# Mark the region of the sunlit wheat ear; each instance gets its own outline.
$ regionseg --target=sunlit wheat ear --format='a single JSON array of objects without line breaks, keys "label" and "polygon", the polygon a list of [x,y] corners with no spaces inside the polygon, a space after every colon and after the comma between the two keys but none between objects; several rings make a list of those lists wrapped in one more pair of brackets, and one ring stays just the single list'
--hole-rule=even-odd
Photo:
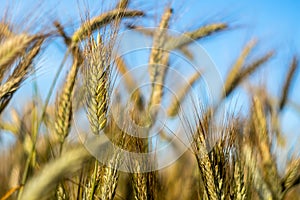
[{"label": "sunlit wheat ear", "polygon": [[14,69],[11,75],[8,77],[6,82],[2,85],[0,85],[0,113],[1,113],[12,97],[15,91],[19,88],[21,84],[27,77],[33,69],[32,68],[32,62],[39,52],[41,48],[42,42],[43,44],[43,39],[40,39],[34,43],[29,51],[22,57],[20,61]]},{"label": "sunlit wheat ear", "polygon": [[255,45],[256,45],[257,41],[255,40],[251,40],[244,48],[241,53],[239,57],[236,61],[234,65],[232,67],[227,76],[224,86],[225,91],[230,91],[231,86],[232,88],[233,83],[235,80],[238,75],[239,77],[239,74],[249,54],[252,50]]},{"label": "sunlit wheat ear", "polygon": [[166,9],[162,17],[160,24],[158,28],[154,34],[153,43],[150,55],[149,62],[148,71],[149,69],[150,80],[152,84],[151,97],[150,95],[149,108],[153,105],[160,104],[163,94],[163,86],[166,73],[168,67],[166,64],[167,61],[169,56],[168,53],[165,48],[166,30],[167,29],[169,25],[169,21],[172,13],[172,9],[168,8],[169,9]]},{"label": "sunlit wheat ear", "polygon": [[[200,177],[203,181],[204,187],[204,194],[210,199],[218,199],[218,192],[215,184],[215,180],[213,171],[213,167],[209,157],[209,153],[207,150],[206,137],[208,136],[209,132],[209,122],[211,118],[211,115],[206,115],[202,118],[201,116],[200,118],[200,113],[196,113],[195,119],[197,124],[196,125],[196,132],[194,133],[190,133],[192,138],[192,142],[193,152],[196,158],[198,166]],[[190,126],[189,122],[187,122],[189,127]],[[189,129],[193,130],[192,128]]]},{"label": "sunlit wheat ear", "polygon": [[108,24],[117,19],[118,20],[119,20],[121,16],[122,18],[129,17],[143,16],[144,14],[143,12],[134,10],[123,10],[118,9],[110,11],[109,11],[98,16],[84,23],[73,35],[71,39],[73,44],[77,44],[80,41],[84,40],[96,30]]},{"label": "sunlit wheat ear", "polygon": [[224,23],[215,23],[217,24],[212,24],[200,27],[200,28],[194,31],[190,32],[186,32],[182,34],[183,35],[173,38],[171,38],[166,45],[166,49],[171,50],[176,49],[189,44],[193,42],[195,40],[201,39],[214,33],[224,30],[228,28],[228,25]]},{"label": "sunlit wheat ear", "polygon": [[97,41],[91,40],[90,45],[87,50],[87,59],[84,65],[85,81],[87,91],[86,94],[86,101],[88,114],[88,118],[92,129],[92,133],[97,134],[105,127],[107,120],[107,112],[109,97],[109,79],[111,67],[110,65],[111,49],[108,49],[102,42],[100,35],[97,36]]},{"label": "sunlit wheat ear", "polygon": [[[109,96],[111,65],[111,55],[112,51],[111,46],[105,46],[99,33],[96,42],[92,37],[89,42],[86,48],[86,59],[84,65],[84,79],[86,91],[86,98],[85,100],[87,108],[87,116],[90,123],[91,130],[93,134],[98,135],[102,129],[103,130],[107,123],[107,115],[109,100]],[[115,188],[117,179],[117,173],[115,169],[104,166],[99,166],[98,162],[99,161],[95,160],[94,171],[91,178],[89,182],[88,195],[89,199],[94,199],[94,195],[101,195],[101,198],[106,199],[109,197],[113,198]],[[110,180],[110,183],[105,182]],[[115,38],[109,38],[112,40]]]},{"label": "sunlit wheat ear", "polygon": [[232,80],[231,85],[228,85],[226,90],[225,93],[226,96],[229,96],[236,87],[245,79],[252,74],[259,68],[269,60],[274,54],[274,52],[272,51],[270,51],[263,56],[255,60],[248,65],[247,65],[241,70],[240,71],[238,75]]},{"label": "sunlit wheat ear", "polygon": [[298,61],[297,57],[294,57],[291,63],[290,68],[287,75],[283,86],[281,95],[279,103],[279,110],[282,110],[284,107],[287,101],[289,93],[290,93],[292,81],[293,81],[293,77],[295,76],[295,71],[297,70],[298,66]]},{"label": "sunlit wheat ear", "polygon": [[55,127],[56,133],[59,137],[61,143],[64,143],[65,138],[68,136],[71,123],[72,115],[72,101],[74,89],[74,86],[77,75],[79,68],[79,67],[82,63],[82,60],[79,55],[74,55],[72,67],[71,68],[67,75],[66,80],[64,84],[60,93],[58,94],[56,102],[56,110]]},{"label": "sunlit wheat ear", "polygon": [[268,134],[267,121],[263,108],[263,104],[261,100],[256,96],[254,96],[253,99],[253,114],[252,118],[254,125],[255,132],[255,136],[257,140],[258,150],[260,154],[261,160],[262,171],[263,177],[271,191],[274,198],[279,198],[281,194],[280,194],[282,190],[275,160],[271,152],[271,142]]},{"label": "sunlit wheat ear", "polygon": [[282,182],[283,188],[283,198],[289,190],[296,186],[300,184],[300,159],[298,158],[299,159],[292,160],[289,164]]},{"label": "sunlit wheat ear", "polygon": [[172,13],[172,9],[167,9],[164,13],[161,20],[160,24],[156,30],[153,36],[153,43],[150,55],[149,62],[149,69],[150,78],[151,82],[154,82],[156,79],[158,72],[156,71],[160,71],[159,66],[155,65],[158,64],[160,64],[162,60],[165,43],[166,35],[166,28],[168,28],[170,18]]},{"label": "sunlit wheat ear", "polygon": [[31,43],[37,39],[37,36],[33,36],[26,34],[19,34],[21,35],[16,35],[7,39],[1,44],[0,51],[0,69],[4,69],[14,62],[19,56],[23,55]]},{"label": "sunlit wheat ear", "polygon": [[[138,26],[132,25],[128,25],[128,28],[133,29],[145,35],[146,36],[154,37],[155,33],[155,30],[150,29]],[[187,48],[188,47],[184,45],[179,47],[178,48],[178,49],[183,55],[187,57],[187,58],[192,60],[194,57],[193,53]],[[167,34],[166,37],[167,40],[170,40],[173,36],[174,38],[174,36]]]},{"label": "sunlit wheat ear", "polygon": [[176,116],[178,113],[179,112],[181,103],[182,103],[186,96],[189,92],[191,88],[195,83],[201,77],[201,73],[197,72],[188,80],[187,85],[186,85],[179,91],[178,96],[174,96],[174,97],[171,102],[171,104],[167,111],[168,115],[172,117]]}]

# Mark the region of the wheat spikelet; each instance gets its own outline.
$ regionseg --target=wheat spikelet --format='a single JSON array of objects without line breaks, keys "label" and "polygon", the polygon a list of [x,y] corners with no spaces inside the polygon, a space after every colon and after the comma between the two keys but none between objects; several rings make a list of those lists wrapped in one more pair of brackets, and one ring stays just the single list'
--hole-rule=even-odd
[{"label": "wheat spikelet", "polygon": [[118,10],[113,10],[106,13],[104,13],[84,23],[73,35],[71,39],[73,44],[77,44],[80,41],[85,39],[86,38],[93,32],[97,29],[103,26],[108,24],[114,20],[119,20],[120,16],[125,17],[131,17],[142,16],[144,13],[140,11],[130,10],[122,10],[116,9]]}]

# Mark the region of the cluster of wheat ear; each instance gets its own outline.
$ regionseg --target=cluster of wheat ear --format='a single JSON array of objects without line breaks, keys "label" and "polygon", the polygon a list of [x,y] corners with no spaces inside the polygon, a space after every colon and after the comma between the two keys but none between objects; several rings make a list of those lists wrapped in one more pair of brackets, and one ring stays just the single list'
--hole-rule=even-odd
[{"label": "cluster of wheat ear", "polygon": [[[29,200],[42,199],[134,199],[139,200],[156,199],[296,199],[300,194],[300,158],[295,155],[286,164],[278,163],[278,153],[275,153],[276,146],[284,143],[280,117],[284,109],[288,106],[298,107],[288,100],[298,65],[297,55],[293,58],[278,98],[272,97],[265,88],[252,86],[246,79],[266,64],[275,54],[272,50],[252,60],[248,59],[257,45],[257,40],[252,40],[244,47],[228,73],[220,102],[213,105],[203,105],[193,104],[193,118],[185,118],[182,114],[181,104],[186,100],[191,88],[203,76],[197,72],[190,77],[186,85],[181,86],[177,97],[170,100],[166,118],[180,118],[187,127],[182,132],[190,138],[191,145],[179,159],[167,168],[143,172],[144,165],[155,165],[156,160],[133,161],[130,166],[133,172],[125,173],[118,168],[123,161],[118,150],[111,152],[107,163],[98,162],[79,142],[69,139],[75,126],[73,118],[85,111],[90,131],[84,130],[79,134],[105,135],[117,146],[130,152],[147,153],[153,150],[152,140],[132,136],[136,130],[122,118],[126,106],[120,101],[112,101],[115,79],[124,75],[126,91],[118,91],[120,95],[134,90],[129,100],[132,106],[130,116],[136,124],[151,126],[158,116],[158,112],[151,110],[152,106],[161,104],[167,95],[163,87],[169,70],[174,67],[170,51],[175,50],[191,61],[198,54],[188,47],[193,42],[230,29],[230,24],[221,22],[204,25],[193,31],[187,31],[179,35],[172,35],[166,30],[172,27],[172,19],[176,13],[167,5],[161,17],[156,29],[146,29],[136,24],[124,26],[124,18],[142,19],[146,18],[147,12],[130,8],[128,0],[121,0],[114,8],[97,16],[85,20],[71,35],[59,21],[54,21],[48,31],[33,33],[29,30],[21,31],[23,27],[17,27],[3,16],[0,22],[0,133],[11,134],[15,139],[14,143],[1,152],[0,177],[0,200],[13,199]],[[58,70],[45,101],[41,98],[37,89],[29,102],[22,102],[22,110],[18,111],[9,102],[28,78],[36,76],[37,64],[48,44],[54,41],[60,41],[66,47],[65,58]],[[124,27],[138,32],[146,37],[152,38],[152,46],[148,61],[148,76],[151,82],[151,91],[146,94],[138,87],[137,79],[145,74],[129,74],[131,68],[126,60],[115,53],[117,35]],[[221,105],[232,97],[235,90],[246,83],[249,89],[250,108],[246,115],[236,115],[224,113],[221,120],[217,117]],[[106,143],[90,141],[86,145],[104,152]],[[57,81],[63,68],[68,70],[60,87],[55,87]],[[169,142],[173,139],[164,132],[168,127],[160,132],[161,140]],[[116,120],[112,114],[112,107],[118,107],[120,114]],[[121,128],[117,121],[125,122]],[[32,81],[38,89],[36,81],[33,77]],[[72,62],[64,62],[67,58]],[[284,167],[284,172],[278,169]],[[55,101],[51,101],[53,94]]]}]

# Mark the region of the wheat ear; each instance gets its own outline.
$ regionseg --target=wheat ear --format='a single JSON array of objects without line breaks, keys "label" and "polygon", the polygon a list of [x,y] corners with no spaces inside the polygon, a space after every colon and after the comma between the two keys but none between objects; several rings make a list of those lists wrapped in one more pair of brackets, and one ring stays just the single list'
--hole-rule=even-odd
[{"label": "wheat ear", "polygon": [[291,89],[291,86],[294,75],[295,77],[295,72],[297,69],[298,65],[298,61],[297,57],[294,57],[290,66],[290,68],[286,77],[283,87],[281,97],[279,103],[279,108],[281,111],[284,107],[287,101],[287,99]]},{"label": "wheat ear", "polygon": [[226,79],[224,86],[225,91],[230,91],[230,89],[232,86],[234,81],[239,74],[244,64],[246,59],[253,48],[256,44],[256,40],[252,40],[245,46],[241,53],[239,57],[236,61],[235,63],[229,72]]},{"label": "wheat ear", "polygon": [[20,56],[24,54],[26,49],[28,48],[30,44],[37,39],[37,36],[31,36],[27,34],[19,34],[21,35],[16,35],[10,38],[9,38],[1,45],[0,50],[0,69],[4,69],[11,64]]},{"label": "wheat ear", "polygon": [[165,50],[166,29],[169,25],[169,21],[172,13],[172,9],[168,8],[164,13],[161,20],[160,24],[154,35],[153,41],[153,45],[151,51],[149,62],[148,71],[149,69],[150,80],[152,84],[152,90],[150,98],[149,107],[153,105],[160,104],[163,94],[163,84],[167,69],[164,59],[168,59],[168,54]]},{"label": "wheat ear", "polygon": [[201,39],[214,33],[227,29],[228,25],[224,23],[214,23],[216,24],[212,24],[204,26],[203,26],[196,30],[191,32],[186,32],[180,36],[178,37],[172,38],[169,40],[168,41],[166,45],[166,49],[173,50],[189,44],[195,40]]},{"label": "wheat ear", "polygon": [[71,39],[73,44],[77,44],[78,42],[87,38],[93,32],[97,29],[103,26],[108,24],[114,20],[119,20],[121,15],[121,17],[130,17],[143,16],[144,14],[143,12],[134,10],[128,10],[116,9],[100,15],[84,23],[73,35]]},{"label": "wheat ear", "polygon": [[254,96],[253,99],[253,110],[254,108],[253,117],[254,127],[258,144],[258,150],[259,150],[262,161],[261,163],[263,171],[263,177],[271,191],[274,198],[280,198],[282,189],[280,184],[280,180],[277,169],[276,164],[276,163],[272,154],[271,153],[271,149],[269,136],[267,130],[267,122],[266,117],[263,111],[263,105],[261,100],[256,96]]},{"label": "wheat ear", "polygon": [[274,52],[272,51],[270,51],[263,56],[257,59],[248,65],[245,66],[243,70],[240,71],[238,75],[234,78],[231,84],[227,86],[227,90],[225,92],[226,96],[229,96],[232,92],[241,82],[243,80],[253,73],[260,67],[270,59],[274,54]]},{"label": "wheat ear", "polygon": [[33,45],[29,52],[25,54],[22,58],[20,62],[13,71],[13,73],[3,85],[0,85],[0,113],[1,113],[8,103],[12,97],[14,93],[20,86],[32,69],[32,65],[31,65],[34,59],[40,51],[42,44],[44,40],[42,39],[41,39],[36,42]]},{"label": "wheat ear", "polygon": [[77,54],[76,53],[73,57],[73,63],[71,68],[68,74],[67,73],[66,81],[63,86],[61,93],[58,96],[58,98],[56,102],[57,107],[56,112],[55,126],[56,134],[60,137],[60,141],[63,145],[65,139],[68,135],[71,123],[72,115],[72,101],[74,89],[75,82],[79,68],[82,63],[82,59],[79,51],[78,49]]}]

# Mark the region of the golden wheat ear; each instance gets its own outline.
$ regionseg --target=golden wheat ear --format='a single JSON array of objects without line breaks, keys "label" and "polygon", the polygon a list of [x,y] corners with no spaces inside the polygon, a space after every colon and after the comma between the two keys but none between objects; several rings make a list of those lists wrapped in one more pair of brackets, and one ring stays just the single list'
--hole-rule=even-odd
[{"label": "golden wheat ear", "polygon": [[5,40],[2,44],[0,48],[0,81],[2,81],[5,71],[10,68],[10,64],[11,66],[16,60],[20,56],[24,55],[27,48],[35,41],[36,41],[37,37],[26,34],[20,34],[11,37]]},{"label": "golden wheat ear", "polygon": [[[139,26],[131,25],[127,25],[128,28],[131,29],[135,30],[145,35],[145,36],[154,37],[154,36],[156,32],[155,30],[149,29]],[[183,55],[187,57],[187,58],[192,60],[194,57],[193,53],[192,52],[187,46],[183,45],[184,46],[180,46],[178,49]],[[167,34],[166,39],[167,40],[171,40],[172,36],[173,38],[174,36]]]},{"label": "golden wheat ear", "polygon": [[[111,74],[112,67],[111,63],[112,49],[110,45],[106,46],[103,42],[100,34],[98,34],[96,42],[92,37],[86,48],[86,61],[84,65],[84,78],[86,89],[86,96],[87,116],[89,120],[91,129],[93,134],[98,135],[101,130],[107,129],[108,121],[108,106],[110,102]],[[109,166],[99,165],[98,161],[95,160],[93,172],[87,190],[88,198],[93,200],[95,196],[99,196],[102,199],[113,199],[117,185],[117,181],[119,176],[118,170],[116,168],[119,162],[118,153],[116,152],[113,156],[110,161],[115,166]],[[112,36],[110,43],[114,41],[114,36]],[[118,133],[114,132],[115,133],[108,133],[114,136]]]},{"label": "golden wheat ear", "polygon": [[257,42],[257,40],[251,40],[250,42],[246,44],[240,55],[233,66],[232,67],[227,76],[226,80],[224,84],[224,88],[227,94],[230,91],[233,86],[235,79],[238,77],[241,70],[246,60],[246,59],[252,50],[255,46]]},{"label": "golden wheat ear", "polygon": [[167,29],[169,25],[169,21],[172,14],[172,9],[168,8],[167,8],[164,13],[161,20],[160,24],[158,28],[154,34],[153,43],[150,55],[148,68],[149,72],[150,80],[152,84],[152,86],[150,98],[148,105],[149,108],[154,105],[162,103],[161,102],[161,101],[163,94],[163,86],[168,66],[167,65],[169,54],[166,50],[165,48],[166,30]]},{"label": "golden wheat ear", "polygon": [[201,39],[213,34],[227,29],[228,27],[228,25],[224,23],[214,23],[216,24],[212,24],[204,26],[203,26],[196,30],[191,32],[186,32],[184,33],[180,36],[172,38],[169,39],[171,40],[168,40],[166,45],[166,49],[171,50],[175,49],[180,48],[183,46],[185,46],[193,42],[193,41]]},{"label": "golden wheat ear", "polygon": [[102,42],[100,35],[98,35],[97,41],[91,40],[89,49],[87,53],[87,61],[84,67],[85,77],[84,76],[87,92],[86,102],[87,104],[88,116],[91,126],[92,132],[95,134],[99,134],[100,130],[101,130],[105,127],[107,119],[107,110],[109,102],[109,88],[110,64],[110,60],[106,60],[110,57],[111,50],[106,47]]},{"label": "golden wheat ear", "polygon": [[75,45],[80,41],[84,40],[85,39],[92,34],[95,30],[100,28],[110,23],[115,20],[119,20],[120,18],[131,17],[143,16],[145,14],[141,11],[133,10],[124,10],[116,9],[100,15],[84,23],[73,35],[71,39],[72,40],[72,44]]},{"label": "golden wheat ear", "polygon": [[[42,38],[43,39],[36,40],[32,45],[28,52],[23,55],[20,62],[17,65],[13,70],[12,74],[9,76],[4,84],[0,85],[0,114],[9,102],[16,90],[17,90],[33,69],[32,67],[32,63],[34,59],[38,54],[40,51],[44,39]],[[12,66],[8,66],[8,68],[3,70],[2,79],[5,75],[4,74],[7,69],[8,71],[11,67]]]},{"label": "golden wheat ear", "polygon": [[279,198],[281,195],[282,187],[280,181],[280,176],[279,176],[276,164],[275,159],[271,152],[271,142],[269,136],[266,116],[264,112],[264,104],[257,96],[253,96],[253,113],[252,117],[258,149],[261,160],[262,172],[263,178],[270,190],[274,198]]},{"label": "golden wheat ear", "polygon": [[243,69],[240,70],[238,74],[234,76],[230,82],[227,82],[226,89],[224,92],[224,95],[225,97],[230,95],[237,86],[239,86],[242,81],[252,74],[258,69],[263,66],[266,62],[270,60],[271,57],[273,57],[274,53],[273,51],[270,51],[265,54],[257,59],[253,61],[249,64],[244,66]]}]

